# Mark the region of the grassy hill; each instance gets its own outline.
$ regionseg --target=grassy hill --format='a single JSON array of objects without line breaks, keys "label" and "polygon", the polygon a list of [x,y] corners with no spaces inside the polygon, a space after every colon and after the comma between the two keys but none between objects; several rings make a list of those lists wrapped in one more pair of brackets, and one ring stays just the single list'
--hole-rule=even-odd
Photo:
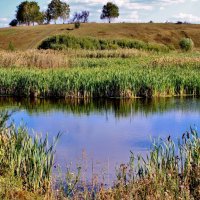
[{"label": "grassy hill", "polygon": [[200,48],[200,25],[191,25],[161,24],[135,24],[131,23],[109,24],[104,24],[90,23],[88,24],[82,24],[80,29],[74,29],[74,26],[72,24],[60,25],[46,25],[31,27],[26,27],[4,28],[0,29],[0,49],[7,49],[10,42],[14,44],[15,48],[18,49],[23,50],[36,48],[40,43],[41,41],[50,36],[57,34],[71,34],[77,36],[89,36],[101,38],[122,38],[137,39],[142,40],[146,42],[153,42],[171,45],[175,45],[176,49],[181,38],[185,37],[189,37],[193,39],[196,48]]}]

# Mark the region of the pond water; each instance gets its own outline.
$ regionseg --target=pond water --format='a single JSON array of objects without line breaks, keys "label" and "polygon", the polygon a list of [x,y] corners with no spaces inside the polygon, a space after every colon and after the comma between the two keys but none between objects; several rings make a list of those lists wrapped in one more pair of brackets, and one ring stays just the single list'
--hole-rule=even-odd
[{"label": "pond water", "polygon": [[117,99],[101,100],[45,100],[39,99],[35,100],[6,98],[0,98],[0,109],[15,110],[12,118],[18,126],[21,123],[26,124],[31,133],[32,128],[35,132],[44,133],[48,133],[51,140],[59,131],[63,133],[61,138],[57,146],[56,159],[56,163],[59,163],[62,167],[72,162],[72,166],[75,167],[77,163],[81,163],[89,172],[107,174],[108,181],[115,173],[115,167],[121,163],[128,162],[131,150],[135,153],[146,154],[150,146],[151,142],[150,137],[159,137],[166,138],[170,135],[174,138],[180,137],[190,126],[200,128],[200,99],[194,98],[165,98],[149,100],[133,99],[135,100],[121,100]]}]

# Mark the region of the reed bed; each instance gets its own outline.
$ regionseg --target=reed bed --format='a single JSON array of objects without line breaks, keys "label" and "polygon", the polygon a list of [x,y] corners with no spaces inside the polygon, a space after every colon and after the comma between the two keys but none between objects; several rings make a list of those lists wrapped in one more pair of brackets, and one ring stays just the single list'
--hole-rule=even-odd
[{"label": "reed bed", "polygon": [[124,58],[141,57],[146,57],[152,54],[149,52],[144,51],[135,49],[117,49],[115,50],[79,50],[65,50],[61,52],[67,55],[69,55],[75,58],[111,58]]},{"label": "reed bed", "polygon": [[194,54],[169,54],[146,52],[133,49],[95,51],[87,50],[68,50],[70,49],[61,52],[48,50],[34,50],[23,52],[0,51],[0,95],[7,96],[45,97],[68,98],[85,98],[108,97],[133,98],[142,97],[179,96],[184,96],[189,95],[196,96],[200,96],[200,75],[199,70],[200,62],[198,53]]},{"label": "reed bed", "polygon": [[48,51],[37,50],[17,51],[2,51],[1,49],[0,54],[0,66],[3,67],[13,67],[24,68],[22,67],[31,68],[56,68],[61,67],[65,68],[69,67],[69,60],[67,56],[63,54],[53,51],[48,50]]},{"label": "reed bed", "polygon": [[16,68],[31,68],[48,69],[63,68],[67,68],[71,67],[76,59],[77,58],[124,58],[141,57],[145,57],[149,55],[149,53],[142,51],[141,51],[134,49],[127,49],[121,50],[123,49],[113,50],[98,50],[94,51],[90,50],[74,50],[70,49],[72,50],[57,51],[51,50],[38,50],[16,51],[8,51],[0,50],[0,67],[11,68],[15,67]]},{"label": "reed bed", "polygon": [[200,58],[198,57],[190,57],[186,56],[185,58],[181,57],[170,57],[167,55],[163,56],[161,56],[157,58],[152,60],[151,63],[151,65],[155,66],[159,66],[176,65],[180,65],[178,66],[184,65],[182,66],[188,65],[188,66],[192,65],[193,67],[195,66],[199,67],[200,65]]},{"label": "reed bed", "polygon": [[141,66],[140,62],[133,65],[131,60],[123,60],[119,59],[113,60],[107,59],[99,61],[98,60],[81,63],[83,67],[76,67],[69,69],[44,70],[38,69],[25,69],[21,70],[16,68],[11,69],[1,68],[0,71],[0,95],[15,96],[47,97],[74,98],[114,97],[128,98],[143,97],[149,97],[147,98],[165,96],[183,96],[187,95],[198,96],[200,95],[200,78],[199,67],[187,65],[175,65],[163,67],[156,67],[147,65]]},{"label": "reed bed", "polygon": [[[8,126],[6,123],[10,116],[8,113],[1,113],[0,118],[0,177],[4,177],[8,176],[14,179],[19,179],[19,186],[25,190],[30,192],[43,194],[47,192],[51,187],[51,180],[52,168],[54,164],[54,160],[55,146],[60,134],[58,134],[52,144],[48,144],[48,137],[42,138],[42,136],[36,135],[32,137],[29,134],[27,129],[22,126],[17,128],[12,124]],[[1,186],[1,192],[5,194],[10,188]]]},{"label": "reed bed", "polygon": [[[166,140],[158,139],[152,140],[152,146],[148,155],[144,156],[139,155],[135,155],[131,152],[129,163],[120,165],[116,170],[116,180],[113,187],[109,189],[105,188],[103,184],[94,184],[91,190],[86,189],[81,192],[77,192],[78,180],[74,188],[71,192],[71,195],[64,190],[60,190],[61,194],[60,195],[65,197],[68,199],[78,199],[119,200],[123,199],[128,200],[132,199],[137,200],[151,199],[160,200],[174,200],[178,199],[183,200],[196,200],[200,198],[200,140],[197,131],[192,129],[182,135],[182,138],[177,141],[173,141],[170,136]],[[78,174],[74,177],[79,177]],[[79,179],[80,183],[81,179]]]}]

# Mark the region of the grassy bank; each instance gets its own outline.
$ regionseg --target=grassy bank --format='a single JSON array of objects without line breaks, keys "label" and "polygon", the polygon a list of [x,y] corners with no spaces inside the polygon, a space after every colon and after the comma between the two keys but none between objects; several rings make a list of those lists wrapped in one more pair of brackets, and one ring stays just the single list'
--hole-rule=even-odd
[{"label": "grassy bank", "polygon": [[105,39],[133,39],[140,40],[146,42],[163,44],[171,46],[177,49],[179,48],[179,41],[184,37],[190,37],[194,41],[196,49],[200,47],[200,41],[199,37],[200,29],[200,25],[185,24],[181,25],[171,24],[159,24],[155,23],[151,24],[145,23],[147,24],[137,23],[138,24],[130,23],[110,24],[102,23],[104,24],[94,23],[90,23],[86,24],[81,24],[80,29],[74,29],[74,24],[56,25],[46,25],[31,27],[20,27],[4,28],[0,29],[0,49],[8,49],[9,42],[12,42],[15,48],[19,50],[24,50],[36,48],[43,40],[53,35],[69,34],[73,36],[90,37]]},{"label": "grassy bank", "polygon": [[25,127],[18,128],[13,125],[10,126],[5,123],[10,117],[6,114],[1,114],[0,119],[0,198],[3,199],[59,199],[92,199],[100,200],[109,199],[115,200],[120,199],[130,200],[128,199],[135,199],[139,200],[148,199],[162,200],[167,199],[178,199],[183,200],[199,199],[200,195],[200,140],[197,132],[193,129],[183,134],[181,139],[175,142],[169,137],[165,140],[160,139],[152,141],[152,145],[150,151],[147,156],[143,157],[139,155],[135,155],[131,151],[130,160],[127,164],[125,163],[116,168],[116,178],[113,186],[109,188],[105,187],[104,183],[92,180],[92,184],[88,184],[81,179],[82,170],[82,166],[77,168],[78,172],[76,173],[72,171],[68,168],[64,177],[53,178],[51,171],[54,165],[53,160],[54,156],[55,142],[49,147],[47,138],[43,140],[37,136],[30,137]]}]

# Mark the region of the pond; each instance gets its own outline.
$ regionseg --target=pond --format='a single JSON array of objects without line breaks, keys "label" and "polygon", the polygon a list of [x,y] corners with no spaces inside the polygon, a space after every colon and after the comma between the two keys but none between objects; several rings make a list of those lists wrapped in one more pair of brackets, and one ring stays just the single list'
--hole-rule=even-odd
[{"label": "pond", "polygon": [[96,173],[106,177],[108,183],[115,174],[115,167],[122,163],[129,162],[130,151],[144,155],[148,152],[151,142],[151,137],[155,138],[159,137],[166,138],[170,135],[175,139],[181,136],[184,132],[192,127],[200,128],[200,99],[194,98],[163,98],[151,100],[147,99],[119,100],[121,99],[93,100],[85,100],[81,99],[71,100],[50,100],[38,99],[34,100],[24,99],[0,98],[0,109],[3,110],[15,111],[12,118],[17,125],[24,124],[28,127],[30,132],[34,131],[44,134],[48,133],[51,140],[59,132],[63,132],[57,146],[56,157],[56,164],[59,163],[63,167],[68,164],[72,163],[72,168],[75,168],[76,164],[81,164],[87,173],[92,174]]}]

